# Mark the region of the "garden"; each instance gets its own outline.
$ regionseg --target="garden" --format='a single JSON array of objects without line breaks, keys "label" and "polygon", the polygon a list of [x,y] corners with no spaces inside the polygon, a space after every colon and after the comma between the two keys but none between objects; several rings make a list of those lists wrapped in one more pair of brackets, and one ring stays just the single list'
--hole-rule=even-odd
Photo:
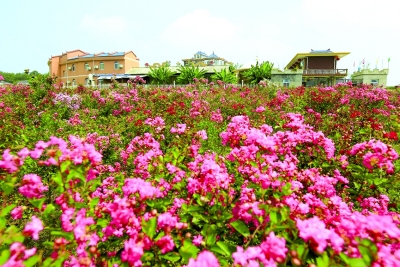
[{"label": "garden", "polygon": [[399,130],[400,96],[398,92],[365,85],[354,87],[350,84],[339,84],[333,87],[282,88],[263,81],[252,87],[237,87],[220,81],[212,82],[205,79],[194,79],[193,83],[181,87],[147,86],[139,76],[124,87],[115,82],[110,88],[100,90],[88,87],[64,88],[51,77],[33,80],[30,85],[11,85],[0,88],[0,266],[181,266],[194,267],[241,266],[245,267],[298,266],[320,267],[339,266],[400,266],[400,197]]}]

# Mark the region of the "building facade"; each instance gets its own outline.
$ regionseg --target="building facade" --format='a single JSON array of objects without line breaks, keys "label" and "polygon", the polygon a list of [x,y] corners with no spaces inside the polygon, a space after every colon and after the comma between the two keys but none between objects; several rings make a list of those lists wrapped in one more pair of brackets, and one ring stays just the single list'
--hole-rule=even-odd
[{"label": "building facade", "polygon": [[375,86],[381,86],[386,87],[387,83],[387,76],[390,70],[386,69],[381,69],[383,70],[376,69],[372,70],[368,69],[363,69],[353,73],[351,76],[351,80],[356,83],[357,83],[358,80],[358,83],[369,84]]},{"label": "building facade", "polygon": [[184,65],[188,65],[193,64],[196,66],[227,66],[232,64],[232,62],[228,61],[221,57],[217,56],[214,52],[210,55],[208,55],[201,51],[196,52],[193,57],[188,59],[182,59]]},{"label": "building facade", "polygon": [[139,59],[132,51],[124,52],[101,53],[93,54],[87,53],[81,50],[74,50],[72,51],[68,51],[60,55],[51,57],[48,62],[49,69],[49,73],[58,77],[57,82],[61,82],[65,85],[70,86],[76,86],[80,84],[85,85],[94,85],[101,84],[103,80],[97,80],[98,74],[123,74],[133,67],[139,67]]},{"label": "building facade", "polygon": [[302,85],[306,86],[327,85],[332,85],[336,84],[337,80],[346,77],[348,74],[348,70],[344,69],[338,68],[338,64],[339,60],[351,52],[334,52],[329,49],[325,50],[312,50],[309,52],[303,53],[299,53],[295,55],[285,68],[285,70],[302,70]]}]

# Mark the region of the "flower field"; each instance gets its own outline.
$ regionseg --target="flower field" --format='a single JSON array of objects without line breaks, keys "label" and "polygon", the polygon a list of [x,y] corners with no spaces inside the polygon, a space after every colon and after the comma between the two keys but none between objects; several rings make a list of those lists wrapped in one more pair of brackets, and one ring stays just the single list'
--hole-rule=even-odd
[{"label": "flower field", "polygon": [[231,86],[202,79],[184,87],[144,86],[142,79],[136,78],[125,87],[116,84],[110,89],[98,90],[81,86],[74,89],[61,88],[51,80],[26,86],[19,85],[0,88],[0,266],[242,266],[247,267],[266,266],[352,266],[400,266],[400,178],[398,133],[400,129],[400,94],[380,88],[342,84],[332,87],[286,89],[262,83],[253,88]]}]

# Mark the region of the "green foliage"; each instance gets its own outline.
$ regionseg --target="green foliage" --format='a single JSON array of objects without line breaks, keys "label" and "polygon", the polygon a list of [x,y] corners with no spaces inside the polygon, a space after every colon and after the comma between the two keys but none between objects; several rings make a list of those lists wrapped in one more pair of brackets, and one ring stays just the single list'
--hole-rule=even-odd
[{"label": "green foliage", "polygon": [[245,80],[250,83],[252,84],[256,84],[265,79],[271,79],[271,72],[273,68],[274,64],[268,61],[264,62],[263,61],[260,65],[257,60],[256,66],[252,65],[251,64],[251,68],[249,70],[245,71],[243,75]]},{"label": "green foliage", "polygon": [[237,78],[235,74],[230,71],[232,70],[228,69],[223,69],[219,72],[218,72],[214,69],[215,74],[214,74],[210,77],[215,81],[219,80],[225,83],[232,84],[237,83]]},{"label": "green foliage", "polygon": [[152,79],[151,82],[153,84],[161,85],[159,84],[170,84],[171,80],[171,78],[176,72],[170,70],[168,64],[164,64],[159,67],[150,67],[150,70],[148,74]]},{"label": "green foliage", "polygon": [[32,77],[39,75],[40,74],[36,71],[33,71],[29,73],[24,73],[26,72],[20,73],[12,73],[0,71],[0,75],[2,75],[4,79],[4,81],[11,83],[17,83],[23,81],[27,81]]},{"label": "green foliage", "polygon": [[188,84],[193,83],[194,78],[199,79],[203,78],[207,70],[201,69],[197,66],[190,65],[188,66],[180,66],[178,70],[179,70],[180,74],[177,79],[177,82],[181,84]]}]

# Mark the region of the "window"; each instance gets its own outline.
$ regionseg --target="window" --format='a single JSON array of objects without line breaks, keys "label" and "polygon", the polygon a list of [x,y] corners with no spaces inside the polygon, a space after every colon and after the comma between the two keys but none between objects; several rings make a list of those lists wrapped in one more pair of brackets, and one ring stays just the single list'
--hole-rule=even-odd
[{"label": "window", "polygon": [[379,82],[379,80],[378,79],[375,79],[371,80],[371,85],[376,86],[378,86]]},{"label": "window", "polygon": [[85,63],[84,68],[84,70],[89,70],[89,64],[87,63]]},{"label": "window", "polygon": [[100,62],[99,67],[100,70],[104,70],[105,69],[104,62]]},{"label": "window", "polygon": [[72,85],[73,87],[76,86],[76,80],[74,78],[72,81]]},{"label": "window", "polygon": [[71,71],[73,71],[74,73],[75,69],[75,64],[72,64]]},{"label": "window", "polygon": [[90,85],[90,81],[87,77],[85,80],[85,85],[88,86]]},{"label": "window", "polygon": [[114,62],[114,69],[119,69],[119,62]]},{"label": "window", "polygon": [[290,79],[283,79],[283,86],[285,87],[289,87],[290,81]]}]

